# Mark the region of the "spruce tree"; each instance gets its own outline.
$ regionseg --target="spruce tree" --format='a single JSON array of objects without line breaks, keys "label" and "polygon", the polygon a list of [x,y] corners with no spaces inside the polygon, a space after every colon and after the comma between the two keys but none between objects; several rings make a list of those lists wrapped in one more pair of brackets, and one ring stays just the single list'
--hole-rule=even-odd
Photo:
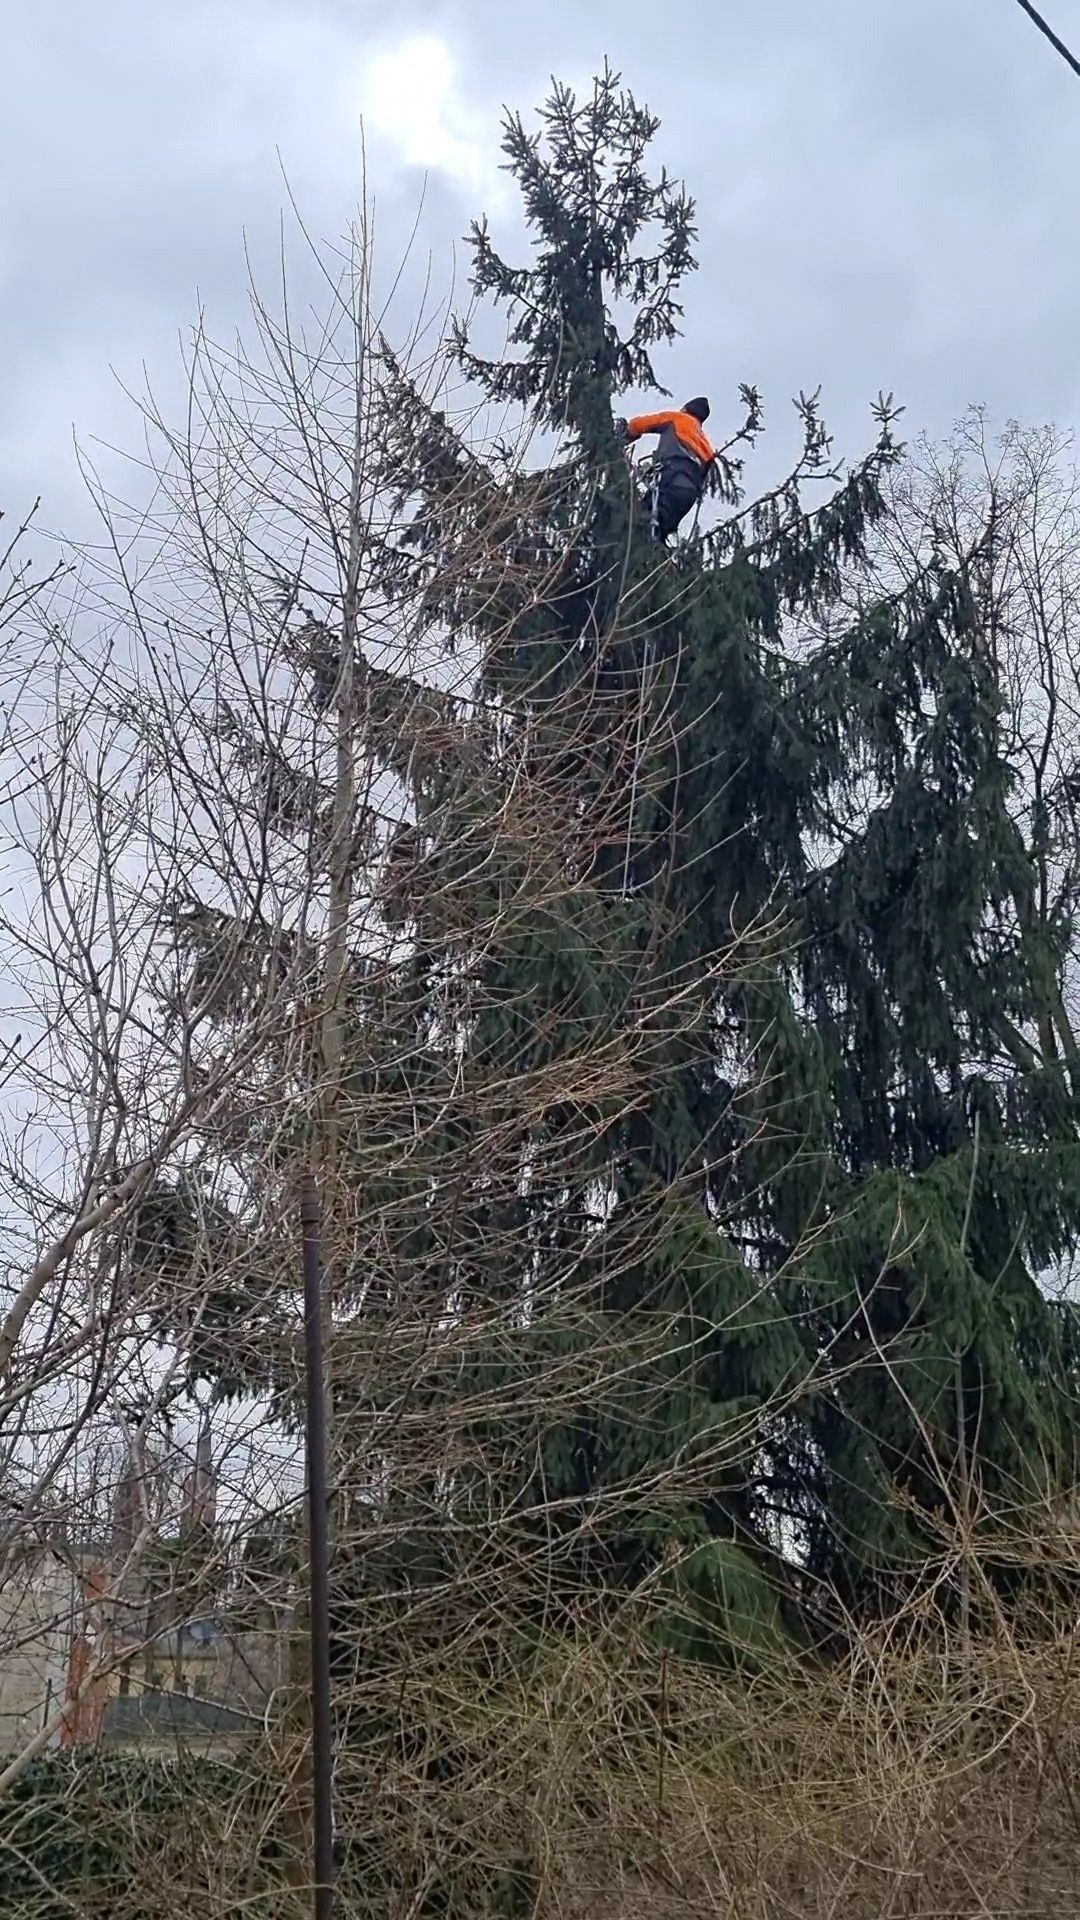
[{"label": "spruce tree", "polygon": [[[617,1025],[645,984],[676,973],[696,999],[696,1018],[661,1049],[649,1093],[533,1211],[549,1240],[553,1205],[572,1234],[597,1183],[606,1191],[595,1304],[614,1345],[644,1325],[666,1328],[667,1353],[646,1338],[624,1421],[581,1410],[572,1431],[552,1435],[547,1485],[580,1502],[649,1470],[672,1491],[704,1434],[745,1429],[755,1441],[660,1515],[628,1511],[613,1523],[615,1562],[640,1570],[674,1538],[706,1588],[743,1554],[772,1569],[781,1550],[856,1607],[874,1607],[907,1587],[962,1510],[1004,1518],[1067,1483],[1075,1455],[1073,1316],[1043,1295],[1037,1276],[1073,1249],[1079,1224],[1075,1062],[1047,1037],[1069,932],[1036,913],[1032,862],[1008,804],[1019,773],[1005,758],[1001,689],[981,633],[971,564],[928,564],[887,581],[876,563],[886,475],[898,456],[890,403],[878,402],[878,444],[816,510],[805,505],[805,483],[834,471],[815,399],[800,401],[806,444],[795,475],[760,502],[742,501],[737,447],[761,425],[757,393],[741,389],[747,416],[716,465],[719,524],[659,566],[611,430],[624,391],[664,391],[649,356],[676,335],[681,281],[693,266],[693,203],[646,159],[658,124],[606,72],[584,102],[556,86],[533,132],[511,117],[502,143],[533,237],[527,266],[503,261],[484,222],[472,229],[473,287],[507,315],[510,356],[486,361],[457,330],[458,365],[492,403],[516,402],[558,441],[543,478],[544,524],[533,536],[554,567],[543,601],[514,607],[475,582],[443,608],[451,630],[480,644],[482,684],[543,754],[558,752],[560,712],[588,674],[605,690],[587,742],[575,733],[571,756],[584,807],[622,781],[633,813],[593,870],[595,949],[587,953],[571,926],[524,926],[517,946],[489,958],[506,1002],[577,1003]],[[408,591],[458,577],[445,452],[453,430],[401,382],[387,414],[389,459],[413,475],[410,447],[444,445],[443,466],[415,484]],[[628,742],[641,703],[674,717],[671,746],[635,763]],[[530,1040],[493,1019],[482,1044],[526,1066]],[[715,968],[732,935],[748,940],[743,964]],[[520,497],[522,482],[508,474],[500,497]]]}]

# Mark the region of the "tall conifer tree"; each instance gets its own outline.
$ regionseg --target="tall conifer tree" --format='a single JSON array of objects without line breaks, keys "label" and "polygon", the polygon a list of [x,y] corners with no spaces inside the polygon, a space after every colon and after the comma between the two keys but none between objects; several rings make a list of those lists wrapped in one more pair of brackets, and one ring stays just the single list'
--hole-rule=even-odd
[{"label": "tall conifer tree", "polygon": [[[804,505],[804,482],[830,476],[830,447],[813,400],[800,402],[806,443],[794,476],[750,506],[740,496],[739,446],[760,428],[757,393],[742,389],[745,419],[716,465],[719,524],[659,566],[612,430],[623,392],[663,390],[651,356],[678,332],[680,283],[693,267],[694,207],[681,188],[646,167],[656,122],[606,72],[584,102],[556,86],[533,132],[511,117],[503,141],[533,240],[528,265],[505,262],[484,222],[472,229],[473,287],[508,316],[508,357],[485,360],[458,329],[457,362],[492,405],[514,403],[557,440],[534,540],[555,571],[543,601],[454,591],[443,608],[450,631],[480,644],[482,686],[547,754],[584,675],[605,689],[589,741],[573,743],[582,805],[621,780],[630,816],[594,870],[596,947],[587,954],[569,926],[529,927],[493,960],[507,1003],[575,1000],[599,1019],[626,1020],[634,992],[670,973],[696,985],[697,1021],[673,1033],[646,1100],[604,1136],[592,1161],[567,1168],[559,1202],[566,1222],[589,1218],[588,1193],[604,1190],[603,1231],[589,1242],[606,1326],[667,1328],[667,1358],[650,1347],[623,1421],[582,1413],[552,1452],[560,1490],[583,1500],[650,1460],[658,1481],[709,1432],[734,1431],[751,1407],[763,1417],[757,1441],[652,1527],[628,1520],[616,1559],[644,1565],[666,1525],[688,1545],[706,1585],[735,1549],[766,1560],[781,1545],[854,1604],[873,1606],[917,1576],[937,1519],[955,1520],[965,1502],[1000,1516],[1056,1487],[1074,1459],[1072,1316],[1046,1299],[1037,1275],[1072,1249],[1079,1225],[1076,1056],[1051,1031],[1068,930],[1039,921],[1029,858],[1007,804],[1018,773],[1004,759],[1001,698],[967,569],[933,564],[886,584],[872,563],[886,471],[897,457],[890,404],[878,404],[878,444],[815,511]],[[403,383],[392,390],[387,446],[414,502],[407,590],[438,592],[463,537],[452,428]],[[667,754],[651,729],[647,766],[628,748],[642,704],[674,717]],[[770,927],[723,980],[712,964],[728,940]],[[509,1024],[483,1042],[525,1066],[530,1043]],[[494,490],[509,505],[524,485],[509,473]],[[534,1202],[550,1237],[552,1195]]]}]

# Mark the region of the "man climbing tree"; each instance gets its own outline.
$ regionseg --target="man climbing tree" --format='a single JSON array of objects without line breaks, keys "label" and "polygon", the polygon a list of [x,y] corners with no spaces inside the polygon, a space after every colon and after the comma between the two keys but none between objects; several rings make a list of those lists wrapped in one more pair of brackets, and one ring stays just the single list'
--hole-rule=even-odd
[{"label": "man climbing tree", "polygon": [[681,409],[661,411],[617,422],[617,429],[629,445],[647,434],[659,434],[658,465],[650,495],[650,532],[653,539],[663,545],[701,498],[716,453],[702,428],[710,413],[709,400],[703,396],[688,400]]}]

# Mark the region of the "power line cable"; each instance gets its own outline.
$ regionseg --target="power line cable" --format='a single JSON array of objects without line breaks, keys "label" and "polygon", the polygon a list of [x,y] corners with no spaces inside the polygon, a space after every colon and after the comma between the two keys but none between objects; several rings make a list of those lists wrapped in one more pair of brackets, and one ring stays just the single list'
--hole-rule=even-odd
[{"label": "power line cable", "polygon": [[1053,30],[1045,19],[1028,0],[1018,0],[1018,3],[1039,30],[1067,63],[1077,77],[1080,77],[1080,61]]}]

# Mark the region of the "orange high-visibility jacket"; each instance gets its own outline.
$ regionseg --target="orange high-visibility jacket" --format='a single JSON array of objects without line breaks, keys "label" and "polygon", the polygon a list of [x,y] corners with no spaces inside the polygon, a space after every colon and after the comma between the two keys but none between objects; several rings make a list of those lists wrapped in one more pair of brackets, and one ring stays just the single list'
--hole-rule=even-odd
[{"label": "orange high-visibility jacket", "polygon": [[715,457],[715,451],[698,420],[692,415],[680,410],[667,410],[632,418],[627,423],[627,438],[633,441],[645,434],[657,433],[661,436],[658,451],[661,461],[688,454],[707,468]]}]

